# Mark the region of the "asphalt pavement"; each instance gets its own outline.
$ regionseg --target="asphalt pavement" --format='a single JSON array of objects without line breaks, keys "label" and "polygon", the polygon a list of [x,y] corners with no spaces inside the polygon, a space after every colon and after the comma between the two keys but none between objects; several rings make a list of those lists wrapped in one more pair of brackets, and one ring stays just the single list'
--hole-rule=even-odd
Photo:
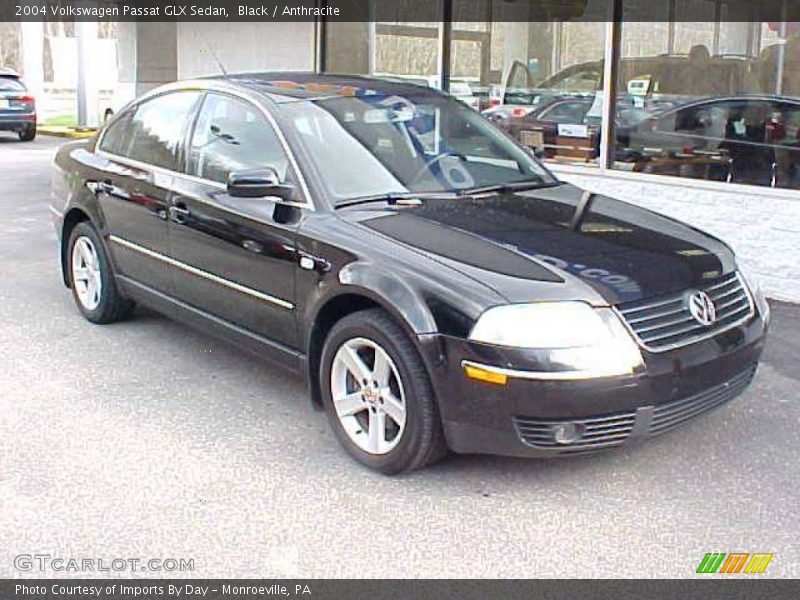
[{"label": "asphalt pavement", "polygon": [[210,577],[692,577],[705,552],[773,552],[765,577],[800,576],[800,479],[797,459],[800,448],[800,306],[775,303],[772,337],[752,388],[731,404],[650,442],[591,457],[548,460],[526,460],[479,456],[454,456],[424,471],[391,479],[362,469],[340,450],[322,414],[312,410],[302,381],[206,335],[141,309],[130,322],[95,327],[81,318],[58,274],[56,240],[48,209],[50,161],[60,139],[41,137],[28,145],[0,133],[0,577],[90,575],[94,572],[39,571],[35,561],[28,571],[25,555],[84,559],[193,559],[195,570],[168,573],[137,568],[136,575]]}]

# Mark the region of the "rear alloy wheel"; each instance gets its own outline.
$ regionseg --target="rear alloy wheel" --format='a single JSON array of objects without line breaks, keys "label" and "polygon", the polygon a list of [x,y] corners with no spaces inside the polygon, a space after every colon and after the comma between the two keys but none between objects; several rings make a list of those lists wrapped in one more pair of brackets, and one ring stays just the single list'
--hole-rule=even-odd
[{"label": "rear alloy wheel", "polygon": [[72,279],[78,301],[83,308],[88,311],[95,311],[100,303],[103,284],[100,270],[98,253],[92,241],[86,235],[76,238],[72,252]]},{"label": "rear alloy wheel", "polygon": [[19,139],[24,142],[31,141],[35,139],[37,131],[35,124],[27,127],[23,130],[18,133]]},{"label": "rear alloy wheel", "polygon": [[120,320],[128,316],[132,310],[134,304],[121,296],[117,289],[106,253],[98,235],[88,222],[82,222],[75,226],[70,236],[67,259],[68,278],[75,302],[85,318],[94,323],[103,324]]},{"label": "rear alloy wheel", "polygon": [[398,324],[383,310],[372,309],[349,315],[334,325],[324,345],[320,381],[326,413],[336,436],[351,456],[366,466],[386,474],[395,474],[424,467],[444,455],[446,451],[435,397],[423,362],[412,342]]}]

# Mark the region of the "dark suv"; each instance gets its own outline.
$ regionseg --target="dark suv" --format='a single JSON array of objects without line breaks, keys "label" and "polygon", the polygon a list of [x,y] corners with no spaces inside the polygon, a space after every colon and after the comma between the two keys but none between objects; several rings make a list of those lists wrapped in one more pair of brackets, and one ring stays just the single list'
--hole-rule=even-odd
[{"label": "dark suv", "polygon": [[21,141],[32,141],[36,135],[36,114],[35,99],[27,90],[19,75],[12,71],[0,68],[0,131],[11,131],[17,133]]},{"label": "dark suv", "polygon": [[92,141],[63,145],[56,156],[53,183],[55,226],[61,238],[61,265],[80,312],[93,323],[108,323],[128,316],[137,302],[226,338],[307,377],[314,405],[326,411],[338,439],[355,459],[387,474],[428,465],[447,451],[548,457],[595,451],[665,431],[733,398],[751,382],[764,342],[770,310],[757,287],[743,276],[727,244],[678,222],[612,198],[593,195],[559,181],[526,150],[467,105],[432,89],[362,77],[279,73],[196,80],[160,87],[119,112]]}]

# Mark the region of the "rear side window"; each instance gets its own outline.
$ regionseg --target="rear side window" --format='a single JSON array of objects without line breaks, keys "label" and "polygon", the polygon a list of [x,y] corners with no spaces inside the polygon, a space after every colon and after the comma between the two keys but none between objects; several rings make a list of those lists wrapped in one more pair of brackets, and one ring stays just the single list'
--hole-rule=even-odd
[{"label": "rear side window", "polygon": [[0,77],[0,91],[25,91],[25,86],[16,78],[4,77]]},{"label": "rear side window", "polygon": [[276,169],[282,181],[287,180],[288,160],[273,128],[259,111],[248,103],[223,95],[211,93],[206,96],[196,124],[189,152],[188,174],[220,183],[226,183],[231,172],[269,167]]},{"label": "rear side window", "polygon": [[152,165],[171,170],[178,170],[178,149],[193,108],[200,96],[200,92],[190,91],[181,91],[158,96],[139,105],[128,122],[129,139],[126,148],[121,148],[121,155]]}]

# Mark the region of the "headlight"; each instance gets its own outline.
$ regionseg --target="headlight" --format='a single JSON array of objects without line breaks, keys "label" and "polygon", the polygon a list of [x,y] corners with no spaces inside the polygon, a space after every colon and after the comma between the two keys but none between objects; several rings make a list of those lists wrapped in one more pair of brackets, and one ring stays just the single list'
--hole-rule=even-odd
[{"label": "headlight", "polygon": [[751,294],[755,304],[765,323],[768,323],[771,315],[769,305],[760,286],[757,278],[753,276],[751,268],[745,264],[743,265],[741,259],[737,263],[739,272]]},{"label": "headlight", "polygon": [[507,305],[492,308],[483,313],[471,331],[469,339],[480,343],[531,350],[530,355],[540,366],[541,378],[574,378],[606,376],[632,373],[642,362],[641,354],[634,340],[611,309],[595,309],[583,302],[545,302],[541,303]]},{"label": "headlight", "polygon": [[603,322],[589,305],[581,302],[546,302],[534,304],[517,304],[494,307],[483,313],[471,331],[470,339],[489,344],[522,348],[561,348],[591,345],[605,339],[608,334]]}]

